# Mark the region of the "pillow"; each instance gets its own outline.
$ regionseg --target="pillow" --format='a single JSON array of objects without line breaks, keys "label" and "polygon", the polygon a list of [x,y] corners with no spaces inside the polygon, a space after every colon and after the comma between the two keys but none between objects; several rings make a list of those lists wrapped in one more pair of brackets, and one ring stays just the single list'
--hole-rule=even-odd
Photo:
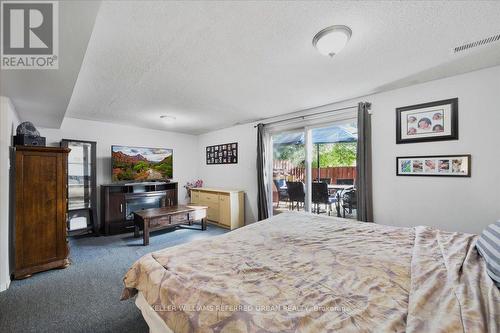
[{"label": "pillow", "polygon": [[478,240],[476,244],[477,249],[480,254],[484,259],[486,261],[487,271],[488,274],[496,284],[500,288],[500,220],[495,223],[490,225],[483,231]]}]

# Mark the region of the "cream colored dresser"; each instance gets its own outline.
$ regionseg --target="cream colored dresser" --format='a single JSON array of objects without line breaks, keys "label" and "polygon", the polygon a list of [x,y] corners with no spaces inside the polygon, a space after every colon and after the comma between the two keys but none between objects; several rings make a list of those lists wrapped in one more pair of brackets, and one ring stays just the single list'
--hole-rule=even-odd
[{"label": "cream colored dresser", "polygon": [[228,190],[209,188],[193,188],[191,191],[191,203],[206,206],[208,206],[208,221],[225,228],[234,229],[244,226],[244,191],[238,191]]}]

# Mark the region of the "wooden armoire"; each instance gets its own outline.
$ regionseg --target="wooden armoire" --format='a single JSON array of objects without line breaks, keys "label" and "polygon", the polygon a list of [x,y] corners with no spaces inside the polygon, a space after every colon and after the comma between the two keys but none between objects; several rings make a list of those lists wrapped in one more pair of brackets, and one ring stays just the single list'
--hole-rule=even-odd
[{"label": "wooden armoire", "polygon": [[15,210],[14,243],[15,260],[14,275],[16,279],[29,277],[34,273],[55,268],[63,268],[69,266],[66,224],[67,218],[67,164],[68,148],[15,146]]}]

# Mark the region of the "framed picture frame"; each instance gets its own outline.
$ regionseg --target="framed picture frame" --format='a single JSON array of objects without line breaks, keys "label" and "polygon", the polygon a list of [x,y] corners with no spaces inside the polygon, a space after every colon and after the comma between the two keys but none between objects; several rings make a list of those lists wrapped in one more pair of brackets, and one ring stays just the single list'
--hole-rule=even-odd
[{"label": "framed picture frame", "polygon": [[205,151],[206,157],[206,165],[229,164],[238,164],[238,142],[234,142],[230,143],[208,146],[207,146]]},{"label": "framed picture frame", "polygon": [[458,140],[459,136],[458,109],[458,98],[444,100],[414,105],[396,108],[396,143],[399,144],[436,141],[451,140]]},{"label": "framed picture frame", "polygon": [[443,177],[471,177],[471,154],[464,154],[462,155],[444,155],[422,156],[418,156],[396,157],[396,176],[420,176]]}]

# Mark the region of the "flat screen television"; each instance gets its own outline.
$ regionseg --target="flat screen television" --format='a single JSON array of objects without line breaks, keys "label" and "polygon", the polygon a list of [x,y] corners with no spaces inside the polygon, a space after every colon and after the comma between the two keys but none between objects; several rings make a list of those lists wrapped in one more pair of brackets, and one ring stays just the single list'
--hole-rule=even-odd
[{"label": "flat screen television", "polygon": [[173,176],[173,149],[122,146],[112,145],[112,178],[113,182],[126,181],[140,181],[163,180],[171,179]]}]

